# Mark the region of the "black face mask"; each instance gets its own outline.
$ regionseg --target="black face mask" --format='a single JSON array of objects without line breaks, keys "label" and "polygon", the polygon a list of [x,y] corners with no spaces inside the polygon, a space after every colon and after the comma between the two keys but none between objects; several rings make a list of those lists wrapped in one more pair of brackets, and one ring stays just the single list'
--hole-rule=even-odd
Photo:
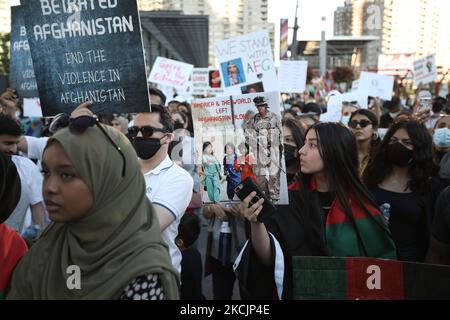
[{"label": "black face mask", "polygon": [[299,163],[298,152],[297,148],[293,146],[285,144],[284,145],[284,152],[286,164],[287,167],[294,165]]},{"label": "black face mask", "polygon": [[178,130],[179,129],[184,129],[184,124],[178,121],[177,120],[174,124],[174,131]]},{"label": "black face mask", "polygon": [[160,149],[162,145],[161,146],[160,139],[149,138],[143,137],[137,137],[133,139],[133,146],[139,158],[143,160],[148,160],[152,158]]},{"label": "black face mask", "polygon": [[387,154],[389,161],[393,164],[401,167],[405,167],[411,164],[413,159],[413,155],[414,155],[413,151],[407,148],[402,144],[398,142],[391,144],[388,145],[387,150]]}]

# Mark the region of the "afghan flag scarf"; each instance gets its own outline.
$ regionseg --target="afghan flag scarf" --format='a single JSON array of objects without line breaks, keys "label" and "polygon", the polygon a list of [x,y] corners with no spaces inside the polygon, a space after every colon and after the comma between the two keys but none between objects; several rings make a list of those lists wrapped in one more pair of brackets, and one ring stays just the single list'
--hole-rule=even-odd
[{"label": "afghan flag scarf", "polygon": [[[396,248],[385,220],[380,211],[366,199],[361,200],[366,209],[361,206],[353,194],[349,193],[349,203],[353,222],[346,214],[338,198],[335,199],[328,213],[325,225],[326,242],[329,256],[340,257],[367,257],[396,260],[397,258]],[[309,188],[312,192],[317,191],[317,186],[316,181],[312,178]],[[298,182],[289,186],[289,190],[296,190],[300,189],[300,183]],[[372,217],[369,216],[366,210],[370,213]]]}]

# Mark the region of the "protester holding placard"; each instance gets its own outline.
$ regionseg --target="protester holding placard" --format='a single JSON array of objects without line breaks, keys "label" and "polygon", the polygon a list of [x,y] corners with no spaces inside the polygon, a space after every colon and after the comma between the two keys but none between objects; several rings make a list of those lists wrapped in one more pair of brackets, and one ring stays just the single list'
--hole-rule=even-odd
[{"label": "protester holding placard", "polygon": [[371,195],[361,181],[358,174],[356,141],[351,131],[339,124],[325,123],[313,126],[306,134],[305,145],[299,150],[301,169],[296,189],[290,196],[290,205],[280,206],[277,213],[263,224],[258,222],[257,218],[262,209],[263,198],[254,204],[249,205],[255,193],[246,198],[241,205],[235,209],[251,223],[251,238],[235,264],[240,282],[241,292],[245,293],[244,299],[273,299],[276,292],[278,299],[293,299],[292,256],[360,256],[396,259],[395,247],[384,220]]}]

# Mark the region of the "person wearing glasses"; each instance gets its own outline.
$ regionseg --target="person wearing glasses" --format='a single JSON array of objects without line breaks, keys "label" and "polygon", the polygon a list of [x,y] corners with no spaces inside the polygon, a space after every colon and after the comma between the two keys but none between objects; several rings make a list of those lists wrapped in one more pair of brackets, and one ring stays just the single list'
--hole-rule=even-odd
[{"label": "person wearing glasses", "polygon": [[400,261],[423,262],[427,251],[430,234],[430,226],[433,219],[435,204],[438,196],[442,190],[442,186],[436,178],[437,169],[434,163],[431,138],[425,126],[417,121],[411,120],[407,121],[403,120],[393,124],[386,134],[375,155],[371,160],[364,174],[364,181],[376,199],[381,210],[388,221],[390,230],[398,250],[398,256]]},{"label": "person wearing glasses", "polygon": [[[77,299],[100,300],[150,300],[179,299],[179,273],[172,267],[166,243],[162,239],[158,220],[154,208],[146,197],[145,184],[135,152],[125,135],[110,127],[99,123],[97,118],[85,110],[70,120],[69,127],[59,130],[49,141],[45,149],[42,163],[44,180],[43,187],[44,199],[53,224],[47,228],[41,237],[19,263],[14,272],[7,299],[18,300],[70,300]],[[86,103],[78,107],[86,109],[91,103]]]},{"label": "person wearing glasses", "polygon": [[147,196],[152,203],[160,222],[160,228],[164,240],[168,244],[173,265],[181,273],[181,261],[182,255],[175,243],[175,239],[178,233],[178,225],[190,202],[193,192],[193,180],[190,174],[185,170],[173,162],[168,155],[169,147],[174,137],[173,130],[174,126],[172,118],[167,109],[159,105],[152,104],[152,113],[141,113],[137,115],[134,126],[129,128],[129,136],[138,156],[142,174],[144,175],[146,186],[146,192]]},{"label": "person wearing glasses", "polygon": [[378,134],[378,122],[375,114],[368,110],[360,109],[355,112],[351,115],[350,120],[348,126],[354,134],[356,138],[357,143],[359,166],[359,170],[360,176],[362,176],[374,153],[377,147],[381,141]]}]

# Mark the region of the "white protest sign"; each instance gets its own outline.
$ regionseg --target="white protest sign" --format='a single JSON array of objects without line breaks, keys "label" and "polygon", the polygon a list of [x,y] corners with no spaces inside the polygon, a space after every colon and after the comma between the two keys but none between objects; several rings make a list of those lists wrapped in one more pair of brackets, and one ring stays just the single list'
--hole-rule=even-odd
[{"label": "white protest sign", "polygon": [[343,94],[338,94],[330,95],[328,100],[327,109],[327,113],[320,115],[320,122],[340,122],[342,114],[343,103],[347,103],[351,105],[356,104],[363,109],[368,109],[368,96],[362,94],[358,92],[350,92]]},{"label": "white protest sign", "polygon": [[206,68],[194,68],[192,75],[192,95],[217,95],[223,93],[223,88],[222,90],[221,83],[222,83],[219,70],[210,69]]},{"label": "white protest sign", "polygon": [[[192,112],[197,160],[197,164],[203,164],[205,170],[212,168],[219,169],[205,180],[207,191],[203,193],[203,202],[211,203],[239,201],[237,196],[230,192],[228,182],[220,182],[219,172],[236,173],[236,185],[248,177],[253,179],[270,200],[282,204],[289,204],[284,154],[280,148],[282,144],[282,128],[279,92],[274,92],[259,93],[194,100],[192,104]],[[221,188],[219,193],[211,189],[208,183],[208,179],[214,179]],[[212,155],[205,147],[205,143],[211,145],[214,151]],[[270,118],[270,125],[260,129],[261,121],[265,123]],[[268,108],[257,108],[261,105],[267,104]],[[232,148],[226,148],[227,144]]]},{"label": "white protest sign", "polygon": [[433,54],[415,61],[414,64],[414,81],[417,86],[427,84],[436,81],[437,77],[436,55]]},{"label": "white protest sign", "polygon": [[220,71],[224,88],[226,94],[243,94],[259,92],[278,91],[278,81],[274,65],[271,45],[269,35],[267,31],[260,31],[216,43],[214,47],[216,55],[220,65]]},{"label": "white protest sign", "polygon": [[24,114],[25,117],[35,117],[42,118],[43,116],[41,107],[40,102],[38,98],[25,98],[23,102]]},{"label": "white protest sign", "polygon": [[193,70],[193,65],[161,57],[157,57],[157,58],[152,68],[148,81],[162,85],[174,87],[176,89],[181,91],[185,91],[189,85],[189,81]]},{"label": "white protest sign", "polygon": [[202,95],[207,93],[209,89],[209,69],[207,68],[194,68],[192,74],[192,93],[195,95]]},{"label": "white protest sign", "polygon": [[281,92],[290,93],[304,93],[305,89],[307,77],[308,61],[291,61],[281,60],[279,70],[278,76],[279,82],[279,87]]},{"label": "white protest sign", "polygon": [[358,91],[356,91],[362,95],[377,97],[384,100],[391,100],[394,88],[394,77],[392,76],[381,75],[374,73],[362,72],[359,80]]}]

